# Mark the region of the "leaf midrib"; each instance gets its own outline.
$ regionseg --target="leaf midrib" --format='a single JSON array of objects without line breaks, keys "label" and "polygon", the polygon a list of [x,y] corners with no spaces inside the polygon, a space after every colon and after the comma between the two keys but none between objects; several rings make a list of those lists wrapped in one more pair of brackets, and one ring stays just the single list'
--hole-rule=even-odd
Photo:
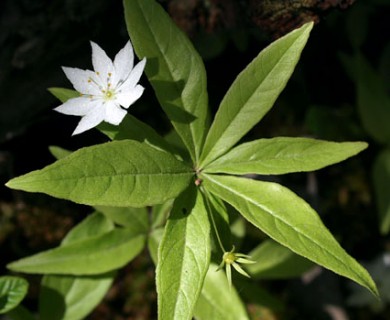
[{"label": "leaf midrib", "polygon": [[[270,71],[266,74],[262,81],[260,85],[256,87],[246,100],[241,105],[247,105],[250,100],[254,97],[259,88],[261,88],[266,80],[267,80],[274,71],[280,64],[280,62],[292,48],[292,44],[277,61]],[[219,137],[211,148],[202,162],[203,167],[207,166],[207,165],[214,160],[212,158],[210,161],[209,156],[212,152],[219,144],[222,138],[226,133],[227,129],[230,125],[225,127],[223,131]],[[236,112],[230,122],[231,123],[235,121],[238,115],[243,108]],[[230,88],[227,93],[221,102],[220,106],[222,106],[229,95]],[[238,77],[239,82],[237,84],[241,85],[241,73]],[[297,41],[302,37],[302,33],[298,38],[295,39],[293,43]],[[223,156],[228,151],[222,153],[219,157]],[[271,43],[269,47],[269,48],[275,44]],[[283,84],[286,85],[287,81]],[[263,53],[261,51],[260,55]],[[278,99],[276,97],[274,100]],[[207,139],[206,142],[207,144]]]},{"label": "leaf midrib", "polygon": [[[158,48],[160,52],[160,56],[163,58],[162,60],[169,71],[169,76],[174,85],[175,88],[182,106],[185,111],[188,110],[183,106],[186,106],[185,100],[182,96],[182,92],[180,89],[173,76],[173,70],[175,69],[173,66],[163,53],[162,48],[157,40],[155,43]],[[191,140],[193,144],[195,154],[194,155],[194,161],[197,161],[197,157],[199,156],[199,151],[200,145],[199,147],[196,140],[195,142],[194,126],[192,122],[189,126],[191,134]],[[140,9],[143,13],[143,17],[149,30],[152,35],[155,40],[156,38],[155,34],[150,27],[150,21],[146,17],[142,8],[137,1],[137,3]],[[193,57],[191,55],[191,66]],[[192,154],[192,150],[189,150],[190,154]],[[171,121],[179,124],[181,124],[175,121]],[[170,25],[170,32],[172,27]],[[187,47],[188,45],[186,42],[185,44]],[[203,77],[199,77],[202,79],[203,83]],[[171,35],[171,32],[168,33]],[[171,36],[168,37],[171,39]],[[194,108],[195,110],[198,108]],[[199,103],[196,104],[199,105]]]},{"label": "leaf midrib", "polygon": [[[255,202],[250,198],[247,197],[223,184],[220,183],[210,177],[210,175],[205,175],[209,180],[223,188],[231,192],[236,195],[241,197],[256,207],[260,207],[260,209],[264,211],[294,230],[305,238],[309,240],[317,246],[326,252],[333,257],[349,270],[358,277],[356,278],[360,280],[360,275],[358,274],[345,263],[339,257],[335,255],[330,251],[323,247],[318,243],[312,239],[299,229],[298,229],[294,227],[279,216],[274,214],[273,214],[267,210],[262,205]],[[293,249],[289,247],[292,251],[296,251]],[[334,271],[338,274],[340,272]],[[252,214],[249,215],[252,216]]]}]

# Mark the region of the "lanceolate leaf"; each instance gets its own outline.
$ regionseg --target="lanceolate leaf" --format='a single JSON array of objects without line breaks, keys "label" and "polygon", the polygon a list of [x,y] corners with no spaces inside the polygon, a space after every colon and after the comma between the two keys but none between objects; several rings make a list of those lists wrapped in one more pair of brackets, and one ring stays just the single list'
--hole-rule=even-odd
[{"label": "lanceolate leaf", "polygon": [[246,269],[253,279],[283,279],[296,277],[300,276],[314,266],[312,262],[293,252],[284,246],[270,239],[269,238],[249,253],[250,257],[257,263],[247,265]]},{"label": "lanceolate leaf", "polygon": [[204,167],[209,163],[227,151],[245,135],[255,124],[259,122],[272,106],[280,93],[284,88],[294,69],[299,59],[302,50],[306,43],[313,25],[312,23],[308,23],[274,42],[260,53],[238,76],[228,91],[223,99],[207,136],[203,152],[202,153],[200,166]]},{"label": "lanceolate leaf", "polygon": [[363,142],[347,142],[339,143],[303,138],[296,138],[280,137],[282,138],[264,139],[258,140],[240,145],[212,163],[204,169],[204,172],[219,173],[242,174],[247,174],[252,173],[265,175],[268,174],[281,174],[294,172],[313,171],[344,160],[356,154],[366,148],[367,144]]},{"label": "lanceolate leaf", "polygon": [[200,297],[196,305],[194,315],[197,320],[207,320],[211,319],[216,320],[244,320],[249,319],[242,301],[234,288],[230,288],[224,273],[220,271],[216,273],[217,265],[211,264],[206,276]]},{"label": "lanceolate leaf", "polygon": [[68,150],[67,150],[63,148],[56,146],[50,146],[49,149],[50,153],[58,160],[59,159],[61,159],[71,154],[73,152]]},{"label": "lanceolate leaf", "polygon": [[373,170],[373,179],[380,219],[380,230],[382,234],[388,234],[390,230],[390,195],[389,197],[390,189],[390,150],[386,149],[380,153],[374,163]]},{"label": "lanceolate leaf", "polygon": [[160,136],[155,130],[146,124],[136,118],[130,114],[127,114],[126,116],[119,126],[115,126],[108,123],[104,122],[98,126],[98,129],[106,135],[112,140],[122,140],[129,139],[134,140],[145,143],[149,145],[158,149],[167,151],[173,153],[174,150],[167,141]]},{"label": "lanceolate leaf", "polygon": [[156,280],[158,296],[158,311],[160,320],[171,320],[175,319],[180,320],[192,319],[194,307],[202,288],[204,278],[209,267],[210,253],[210,230],[207,213],[202,195],[194,186],[190,186],[187,190],[180,195],[175,202],[169,219],[165,228],[165,232],[159,248]]},{"label": "lanceolate leaf", "polygon": [[17,306],[23,299],[27,293],[28,287],[28,282],[24,279],[19,277],[13,276],[2,276],[0,279],[0,314],[6,313]]},{"label": "lanceolate leaf", "polygon": [[42,192],[60,198],[64,198],[79,203],[91,205],[143,207],[143,206],[161,203],[176,196],[187,187],[193,175],[193,170],[170,154],[132,140],[124,140],[111,142],[81,149],[45,168],[11,180],[6,185],[11,188],[32,192]]},{"label": "lanceolate leaf", "polygon": [[71,89],[61,88],[48,88],[49,92],[63,103],[72,98],[75,98],[80,96],[80,93],[76,91]]},{"label": "lanceolate leaf", "polygon": [[29,273],[84,275],[90,275],[99,274],[120,268],[137,256],[144,246],[145,240],[145,235],[136,233],[125,229],[116,229],[102,235],[62,246],[57,248],[42,252],[37,254],[14,262],[7,265],[8,268],[14,271]]},{"label": "lanceolate leaf", "polygon": [[100,206],[95,208],[100,212],[101,212],[109,219],[113,222],[119,225],[124,226],[129,230],[133,230],[135,232],[141,232],[146,234],[149,229],[149,220],[148,211],[146,207],[141,208],[123,207],[102,207]]},{"label": "lanceolate leaf", "polygon": [[[86,315],[90,313],[103,298],[112,284],[116,272],[110,272],[101,275],[93,276],[50,275],[45,275],[42,280],[39,302],[39,310],[40,320],[73,320],[84,319]],[[114,227],[113,223],[100,213],[94,213],[86,218],[69,232],[62,242],[62,246],[98,236],[111,231]]]},{"label": "lanceolate leaf", "polygon": [[377,72],[375,72],[364,57],[360,55],[355,58],[355,64],[357,80],[357,96],[358,108],[363,125],[367,132],[377,141],[389,145],[390,143],[390,128],[388,124],[390,117],[390,98],[387,93],[387,85]]},{"label": "lanceolate leaf", "polygon": [[74,243],[85,240],[95,237],[99,236],[113,230],[114,228],[114,224],[111,220],[106,218],[103,214],[95,212],[87,217],[82,221],[74,227],[72,229],[66,236],[62,241],[61,245],[63,246],[69,244]]},{"label": "lanceolate leaf", "polygon": [[349,278],[364,286],[377,296],[377,290],[375,284],[365,269],[343,250],[322,222],[315,211],[302,199],[288,189],[278,184],[230,176],[206,175],[202,175],[204,187],[233,206],[250,222],[278,242],[295,252],[339,274]]},{"label": "lanceolate leaf", "polygon": [[102,300],[112,284],[115,272],[110,272],[105,274],[93,276],[79,276],[57,275],[45,276],[42,282],[39,307],[40,311],[40,320],[75,320],[84,319],[99,303]]},{"label": "lanceolate leaf", "polygon": [[198,159],[208,125],[207,116],[207,110],[208,100],[206,88],[206,76],[202,60],[186,36],[177,27],[158,3],[154,0],[124,0],[125,15],[128,31],[135,50],[139,58],[147,57],[147,62],[145,71],[156,93],[157,98],[189,151],[194,162]]}]

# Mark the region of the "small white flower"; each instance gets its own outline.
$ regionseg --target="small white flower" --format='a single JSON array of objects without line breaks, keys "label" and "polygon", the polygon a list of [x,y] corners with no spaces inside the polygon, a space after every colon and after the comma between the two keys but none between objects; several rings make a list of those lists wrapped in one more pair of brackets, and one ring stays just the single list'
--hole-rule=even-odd
[{"label": "small white flower", "polygon": [[137,84],[145,67],[146,59],[141,60],[137,65],[133,66],[134,55],[132,46],[130,41],[116,55],[113,62],[103,50],[95,43],[91,41],[92,51],[92,61],[94,72],[89,70],[83,70],[76,68],[62,67],[63,70],[75,89],[80,93],[80,97],[70,99],[58,107],[53,109],[64,114],[70,115],[83,116],[72,135],[81,133],[94,127],[104,121],[114,125],[119,125],[127,113],[124,109],[128,109],[142,94],[144,89],[141,85]]}]

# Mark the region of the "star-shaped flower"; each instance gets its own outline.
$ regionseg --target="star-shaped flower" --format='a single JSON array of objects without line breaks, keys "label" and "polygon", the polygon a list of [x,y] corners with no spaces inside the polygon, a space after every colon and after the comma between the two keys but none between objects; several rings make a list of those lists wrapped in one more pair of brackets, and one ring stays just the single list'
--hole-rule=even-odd
[{"label": "star-shaped flower", "polygon": [[243,270],[241,266],[238,264],[251,264],[256,263],[255,261],[251,260],[251,257],[247,255],[240,253],[235,253],[235,247],[233,246],[232,250],[228,252],[224,252],[221,264],[218,266],[217,271],[221,269],[225,266],[226,270],[226,274],[230,288],[232,284],[231,269],[231,265],[238,272],[244,276],[250,278],[250,277],[247,272]]},{"label": "star-shaped flower", "polygon": [[76,68],[63,67],[63,70],[75,89],[80,93],[80,97],[70,99],[58,107],[53,109],[64,114],[70,115],[83,116],[72,135],[81,133],[94,127],[104,121],[114,125],[119,125],[127,113],[124,109],[128,109],[142,94],[144,89],[141,85],[137,84],[145,67],[146,59],[141,60],[137,65],[133,65],[134,55],[132,46],[130,41],[116,55],[113,62],[103,50],[96,43],[91,42],[93,71]]}]

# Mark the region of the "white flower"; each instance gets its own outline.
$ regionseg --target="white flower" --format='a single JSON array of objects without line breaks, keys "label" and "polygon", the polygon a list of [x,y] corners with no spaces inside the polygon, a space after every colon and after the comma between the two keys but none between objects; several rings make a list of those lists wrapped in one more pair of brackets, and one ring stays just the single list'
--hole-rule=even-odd
[{"label": "white flower", "polygon": [[75,89],[80,93],[80,97],[70,99],[58,107],[53,109],[64,114],[70,115],[83,116],[72,135],[81,133],[94,127],[104,121],[114,125],[119,125],[127,113],[124,109],[128,109],[142,94],[144,89],[141,85],[137,84],[145,67],[146,59],[141,60],[136,66],[133,65],[134,55],[132,46],[130,41],[116,55],[113,62],[102,49],[95,43],[91,41],[92,51],[92,61],[94,72],[89,70],[83,70],[76,68],[62,67],[63,70]]}]

